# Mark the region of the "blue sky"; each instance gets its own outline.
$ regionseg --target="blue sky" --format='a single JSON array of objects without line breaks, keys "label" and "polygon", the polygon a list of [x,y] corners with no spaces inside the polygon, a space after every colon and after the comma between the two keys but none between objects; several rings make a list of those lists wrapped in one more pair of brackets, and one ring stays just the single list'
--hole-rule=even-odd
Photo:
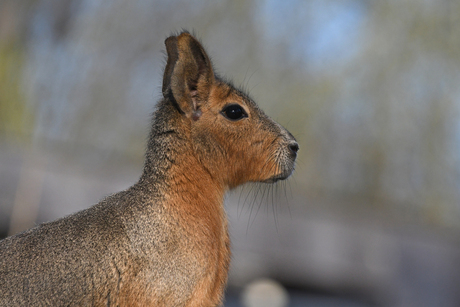
[{"label": "blue sky", "polygon": [[333,1],[315,0],[308,1],[298,0],[289,0],[283,1],[269,0],[261,3],[259,20],[262,20],[266,39],[274,41],[283,40],[287,41],[289,51],[293,59],[302,61],[309,65],[310,69],[322,69],[340,64],[349,60],[361,46],[360,34],[364,29],[366,14],[366,8],[362,1],[354,0]]}]

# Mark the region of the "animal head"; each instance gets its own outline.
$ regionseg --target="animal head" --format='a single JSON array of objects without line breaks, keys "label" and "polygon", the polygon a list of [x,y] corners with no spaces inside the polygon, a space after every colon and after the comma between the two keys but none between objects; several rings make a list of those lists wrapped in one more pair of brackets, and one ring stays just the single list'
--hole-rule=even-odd
[{"label": "animal head", "polygon": [[299,147],[295,139],[288,131],[268,117],[256,104],[250,97],[215,75],[209,58],[201,44],[189,33],[185,32],[179,35],[167,38],[165,42],[168,57],[164,75],[162,90],[164,98],[174,104],[181,115],[182,124],[187,127],[187,133],[192,144],[193,154],[212,176],[229,189],[249,181],[254,182],[275,182],[289,177],[293,171],[296,157]]}]

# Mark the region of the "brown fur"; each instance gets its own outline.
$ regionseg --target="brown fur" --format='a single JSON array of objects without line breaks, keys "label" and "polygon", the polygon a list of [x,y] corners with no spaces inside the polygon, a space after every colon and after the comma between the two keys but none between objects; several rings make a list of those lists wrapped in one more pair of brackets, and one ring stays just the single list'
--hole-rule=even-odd
[{"label": "brown fur", "polygon": [[[292,173],[298,147],[292,135],[265,115],[248,96],[215,76],[209,59],[199,42],[185,31],[178,36],[169,37],[165,42],[168,55],[163,84],[163,96],[154,115],[143,174],[137,183],[128,189],[108,197],[98,204],[88,209],[49,223],[45,223],[22,233],[0,241],[0,306],[217,306],[221,304],[230,260],[230,252],[226,215],[222,204],[225,191],[249,181],[273,182],[287,177]],[[231,120],[225,116],[224,108],[230,104],[239,104],[248,116],[237,120]]]}]

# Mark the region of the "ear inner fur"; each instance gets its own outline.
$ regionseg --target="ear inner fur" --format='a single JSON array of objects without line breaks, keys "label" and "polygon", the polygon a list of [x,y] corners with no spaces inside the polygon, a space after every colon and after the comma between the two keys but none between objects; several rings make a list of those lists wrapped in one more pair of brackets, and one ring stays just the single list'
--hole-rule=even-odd
[{"label": "ear inner fur", "polygon": [[168,58],[166,66],[164,72],[162,90],[163,95],[165,98],[169,98],[168,96],[171,89],[171,77],[174,70],[175,64],[179,58],[177,46],[177,38],[172,36],[165,39],[165,44]]},{"label": "ear inner fur", "polygon": [[163,98],[170,100],[174,106],[181,114],[185,114],[181,109],[176,100],[172,92],[171,85],[171,79],[174,69],[175,65],[179,58],[177,43],[177,38],[173,36],[166,38],[165,43],[167,54],[167,63],[164,72],[162,87]]},{"label": "ear inner fur", "polygon": [[169,91],[182,112],[188,116],[196,118],[198,114],[196,111],[200,108],[200,104],[208,98],[210,89],[215,80],[211,63],[206,53],[198,41],[188,33],[183,33],[176,38],[168,39],[166,41],[168,57],[167,65],[165,70],[163,86],[163,94],[167,96]]}]

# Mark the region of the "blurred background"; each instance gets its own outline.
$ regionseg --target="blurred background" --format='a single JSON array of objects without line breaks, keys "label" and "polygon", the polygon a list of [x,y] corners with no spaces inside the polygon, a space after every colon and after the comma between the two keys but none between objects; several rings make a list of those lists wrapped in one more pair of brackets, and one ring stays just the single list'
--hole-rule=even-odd
[{"label": "blurred background", "polygon": [[214,62],[216,71],[248,91],[266,112],[295,135],[301,147],[295,174],[287,181],[273,185],[250,185],[232,192],[226,200],[233,246],[233,259],[225,306],[460,306],[460,120],[460,2],[455,0],[284,0],[185,1],[175,0],[1,0],[0,5],[0,238],[13,234],[40,223],[89,207],[107,195],[128,187],[140,177],[151,113],[161,96],[162,71],[165,63],[164,38],[182,29],[193,31],[201,39]]}]

